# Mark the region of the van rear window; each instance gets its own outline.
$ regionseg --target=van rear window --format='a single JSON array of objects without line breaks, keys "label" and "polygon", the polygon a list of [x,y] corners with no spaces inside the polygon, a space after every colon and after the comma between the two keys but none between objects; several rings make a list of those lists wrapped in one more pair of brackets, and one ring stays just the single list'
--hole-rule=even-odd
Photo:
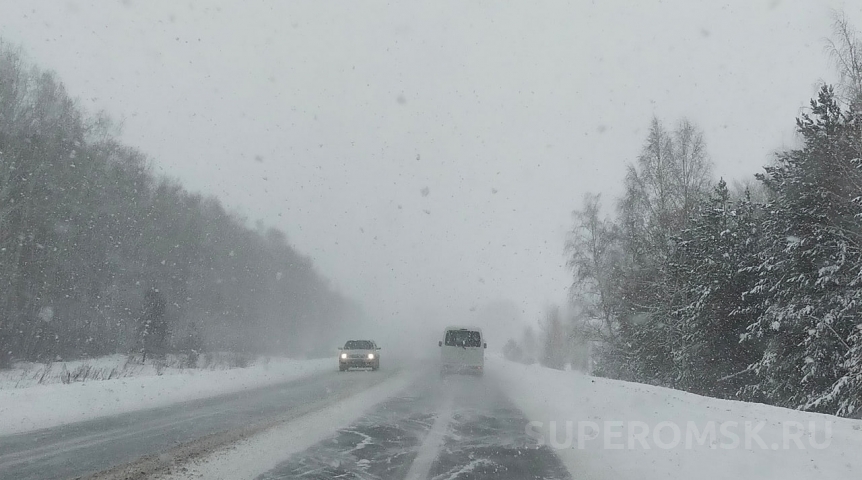
[{"label": "van rear window", "polygon": [[478,331],[458,330],[451,330],[446,332],[446,335],[444,343],[447,346],[470,347],[481,347],[481,339]]}]

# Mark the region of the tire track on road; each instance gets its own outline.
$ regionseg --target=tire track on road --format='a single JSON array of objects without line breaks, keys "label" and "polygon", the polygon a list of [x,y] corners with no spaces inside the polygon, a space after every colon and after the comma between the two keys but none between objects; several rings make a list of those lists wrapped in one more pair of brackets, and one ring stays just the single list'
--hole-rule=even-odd
[{"label": "tire track on road", "polygon": [[413,462],[410,469],[406,475],[404,480],[425,480],[428,476],[435,460],[438,456],[440,448],[443,446],[448,427],[452,419],[453,411],[454,395],[450,392],[446,392],[441,408],[438,411],[435,421],[425,440],[419,449],[419,453]]}]

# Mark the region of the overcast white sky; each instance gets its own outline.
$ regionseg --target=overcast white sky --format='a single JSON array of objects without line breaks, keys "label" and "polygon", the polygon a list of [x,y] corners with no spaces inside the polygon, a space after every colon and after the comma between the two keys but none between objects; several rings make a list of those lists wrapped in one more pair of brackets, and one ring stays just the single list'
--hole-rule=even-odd
[{"label": "overcast white sky", "polygon": [[766,1],[697,2],[689,0],[645,1],[442,2],[124,1],[3,1],[0,5],[0,36],[23,47],[32,61],[58,72],[71,92],[89,110],[103,109],[124,121],[124,138],[150,155],[157,171],[180,178],[189,189],[217,195],[228,207],[282,229],[343,292],[362,301],[370,312],[387,321],[411,322],[439,316],[454,324],[469,320],[470,309],[504,298],[516,302],[533,321],[548,303],[564,301],[570,280],[563,252],[566,231],[585,191],[603,192],[608,202],[619,192],[625,164],[636,158],[653,114],[669,123],[687,115],[704,129],[717,175],[739,179],[758,171],[775,149],[792,144],[794,119],[823,80],[835,80],[823,44],[831,29],[831,8],[843,8],[856,27],[862,27],[862,2]]}]

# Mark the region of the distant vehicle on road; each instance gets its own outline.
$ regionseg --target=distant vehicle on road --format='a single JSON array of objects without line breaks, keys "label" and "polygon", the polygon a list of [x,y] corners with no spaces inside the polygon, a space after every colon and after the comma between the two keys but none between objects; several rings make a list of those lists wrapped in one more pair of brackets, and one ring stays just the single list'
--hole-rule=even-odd
[{"label": "distant vehicle on road", "polygon": [[484,351],[487,347],[481,329],[476,327],[467,327],[449,326],[444,331],[444,339],[438,342],[438,346],[441,347],[441,376],[451,373],[467,373],[481,376],[484,371]]},{"label": "distant vehicle on road", "polygon": [[370,368],[374,371],[378,370],[380,366],[379,348],[373,340],[348,340],[345,344],[343,348],[339,349],[339,353],[338,357],[339,363],[339,371],[345,371],[351,368]]}]

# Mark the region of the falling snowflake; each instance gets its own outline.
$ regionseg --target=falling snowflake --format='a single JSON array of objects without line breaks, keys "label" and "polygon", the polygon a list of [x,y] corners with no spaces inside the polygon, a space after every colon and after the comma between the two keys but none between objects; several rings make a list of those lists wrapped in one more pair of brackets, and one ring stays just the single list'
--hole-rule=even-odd
[{"label": "falling snowflake", "polygon": [[38,313],[38,317],[45,322],[49,322],[53,319],[54,315],[54,311],[52,307],[47,306],[41,308]]}]

